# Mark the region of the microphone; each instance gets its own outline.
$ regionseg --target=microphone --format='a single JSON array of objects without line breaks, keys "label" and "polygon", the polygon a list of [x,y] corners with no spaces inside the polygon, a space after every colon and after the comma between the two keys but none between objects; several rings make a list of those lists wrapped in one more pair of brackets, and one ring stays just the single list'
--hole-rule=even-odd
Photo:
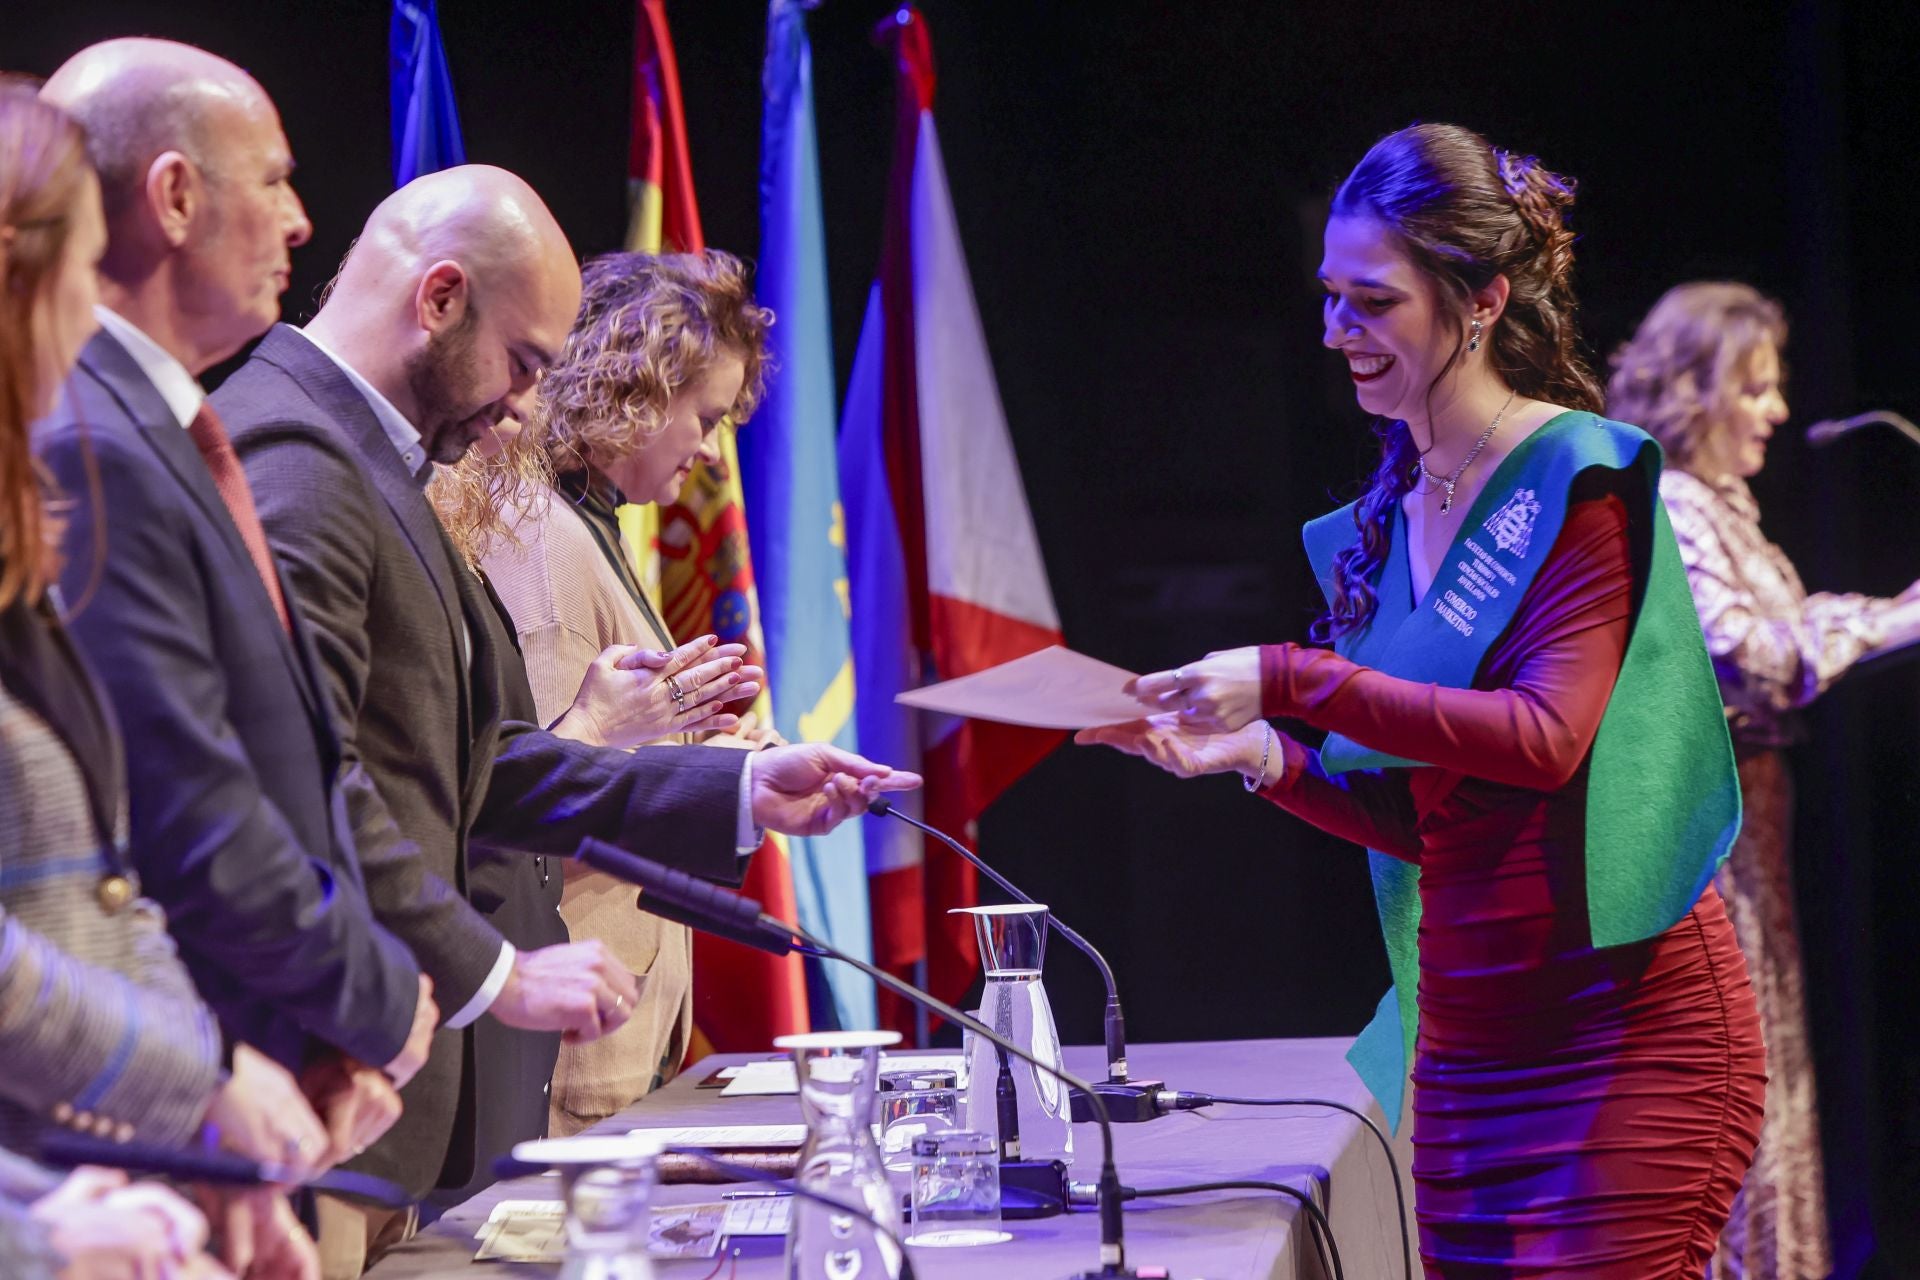
[{"label": "microphone", "polygon": [[642,889],[639,909],[676,923],[777,955],[786,955],[796,949],[790,930],[762,911],[759,903],[727,891],[691,875],[628,852],[593,838],[586,838],[573,855],[582,864]]},{"label": "microphone", "polygon": [[1825,446],[1842,436],[1869,425],[1881,424],[1893,427],[1915,444],[1920,446],[1920,429],[1904,416],[1888,410],[1872,410],[1843,419],[1819,421],[1808,427],[1804,434],[1808,443],[1815,446]]},{"label": "microphone", "polygon": [[369,1199],[386,1208],[406,1208],[413,1199],[397,1185],[372,1175],[336,1169],[302,1179],[286,1167],[225,1152],[117,1142],[63,1130],[48,1130],[38,1140],[38,1151],[43,1163],[56,1167],[99,1166],[166,1177],[181,1182],[244,1187],[297,1186]]},{"label": "microphone", "polygon": [[846,953],[800,928],[767,915],[758,902],[717,888],[633,854],[611,849],[589,837],[576,850],[576,859],[607,873],[642,885],[639,908],[694,928],[782,954],[794,950],[848,964],[881,986],[929,1012],[967,1030],[1003,1051],[1088,1095],[1094,1122],[1100,1126],[1103,1151],[1097,1194],[1102,1234],[1099,1269],[1080,1273],[1074,1280],[1139,1280],[1138,1273],[1126,1265],[1122,1213],[1124,1194],[1115,1162],[1112,1122],[1104,1100],[1088,1083],[1033,1054],[979,1020],[866,961]]},{"label": "microphone", "polygon": [[[1093,961],[1106,987],[1107,999],[1104,1017],[1104,1035],[1108,1064],[1108,1079],[1092,1087],[1103,1096],[1115,1123],[1142,1122],[1167,1113],[1153,1101],[1164,1088],[1165,1081],[1133,1081],[1129,1079],[1123,1011],[1113,971],[1101,953],[1083,936],[1066,925],[1049,911],[1048,916],[1052,929]],[[1012,884],[963,843],[897,808],[882,796],[869,803],[868,813],[892,816],[941,841],[1019,903],[1034,904],[1035,900]],[[1090,1122],[1093,1114],[1085,1093],[1075,1091],[1069,1097],[1074,1121]]]}]

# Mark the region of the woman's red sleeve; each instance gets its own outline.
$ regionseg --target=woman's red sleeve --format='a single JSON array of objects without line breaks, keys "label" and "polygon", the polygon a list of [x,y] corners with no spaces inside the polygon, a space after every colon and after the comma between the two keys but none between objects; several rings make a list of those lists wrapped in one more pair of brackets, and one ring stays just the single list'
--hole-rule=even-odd
[{"label": "woman's red sleeve", "polygon": [[1262,648],[1263,716],[1295,718],[1378,751],[1479,778],[1539,790],[1555,790],[1570,780],[1588,754],[1621,667],[1630,629],[1632,574],[1625,505],[1611,494],[1573,504],[1555,545],[1524,597],[1519,612],[1481,664],[1481,682],[1498,686],[1463,690],[1401,679],[1350,662],[1329,651],[1286,644]]},{"label": "woman's red sleeve", "polygon": [[1280,779],[1259,792],[1264,798],[1332,835],[1410,861],[1416,861],[1422,844],[1411,792],[1405,770],[1356,770],[1329,776],[1320,765],[1319,753],[1282,734],[1275,736],[1285,764]]}]

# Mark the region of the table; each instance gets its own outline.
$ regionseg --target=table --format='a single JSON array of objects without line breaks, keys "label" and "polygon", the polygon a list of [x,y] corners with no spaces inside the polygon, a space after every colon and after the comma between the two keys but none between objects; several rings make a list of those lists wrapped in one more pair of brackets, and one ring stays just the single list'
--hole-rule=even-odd
[{"label": "table", "polygon": [[[1114,1128],[1122,1182],[1138,1188],[1240,1178],[1278,1181],[1313,1193],[1328,1212],[1348,1280],[1402,1280],[1393,1183],[1381,1146],[1354,1117],[1330,1109],[1217,1107]],[[1271,1191],[1232,1191],[1130,1203],[1125,1213],[1128,1260],[1134,1267],[1164,1266],[1175,1280],[1324,1280],[1299,1204]],[[1248,1096],[1324,1097],[1364,1109],[1379,1123],[1381,1113],[1344,1059],[1347,1039],[1295,1039],[1128,1046],[1135,1075],[1166,1080],[1172,1088]],[[958,1280],[990,1274],[997,1280],[1057,1280],[1097,1265],[1098,1217],[1089,1209],[1067,1215],[1008,1223],[1014,1242],[972,1250],[913,1249],[915,1271],[926,1280]],[[557,1274],[557,1267],[471,1263],[475,1231],[501,1199],[558,1199],[557,1181],[538,1177],[509,1180],[452,1210],[372,1269],[369,1280],[481,1279],[532,1280]],[[799,1119],[796,1097],[727,1097],[694,1086],[716,1068],[765,1054],[712,1056],[593,1132],[620,1132],[639,1126],[790,1123]],[[739,1280],[780,1277],[783,1241],[756,1237],[740,1241]],[[1075,1128],[1076,1179],[1096,1177],[1100,1135],[1093,1124]],[[656,1191],[656,1204],[716,1200],[724,1187],[667,1185]],[[696,1280],[714,1270],[713,1259],[658,1262],[660,1280]],[[1092,1079],[1104,1074],[1104,1054],[1096,1047],[1069,1047],[1067,1068]],[[1410,1125],[1404,1125],[1394,1145],[1412,1214]]]}]

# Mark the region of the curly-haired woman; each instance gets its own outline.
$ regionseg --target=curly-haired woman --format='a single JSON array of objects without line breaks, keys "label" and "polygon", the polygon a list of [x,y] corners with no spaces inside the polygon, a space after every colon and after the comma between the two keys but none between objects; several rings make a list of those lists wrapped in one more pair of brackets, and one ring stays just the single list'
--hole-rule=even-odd
[{"label": "curly-haired woman", "polygon": [[[1286,644],[1229,651],[1138,681],[1137,693],[1163,714],[1080,736],[1142,755],[1178,775],[1237,771],[1270,802],[1369,849],[1396,985],[1351,1056],[1392,1117],[1412,1065],[1416,1208],[1428,1276],[1633,1278],[1700,1275],[1748,1165],[1759,1126],[1764,1066],[1752,993],[1712,873],[1738,826],[1737,783],[1718,696],[1656,486],[1659,451],[1642,431],[1597,416],[1602,390],[1577,352],[1571,285],[1570,183],[1460,127],[1428,123],[1381,139],[1336,192],[1324,236],[1324,344],[1344,357],[1362,407],[1378,416],[1384,459],[1360,501],[1308,525],[1305,541],[1330,606],[1315,634],[1334,651]],[[1297,719],[1330,734],[1317,752],[1273,731],[1267,717]]]},{"label": "curly-haired woman", "polygon": [[1748,964],[1761,1015],[1770,1071],[1760,1145],[1715,1257],[1715,1277],[1814,1280],[1831,1272],[1813,1064],[1808,1035],[1792,873],[1793,788],[1783,749],[1801,732],[1797,713],[1859,659],[1920,640],[1920,583],[1898,599],[1806,592],[1790,560],[1764,536],[1748,481],[1764,466],[1767,441],[1788,415],[1781,380],[1786,321],[1779,305],[1746,284],[1694,281],[1666,292],[1614,358],[1608,409],[1641,425],[1663,444],[1669,465],[1660,482],[1719,682],[1735,747],[1744,806],[1742,831],[1716,880]]},{"label": "curly-haired woman", "polygon": [[[747,418],[761,393],[769,313],[754,303],[745,266],[728,254],[712,251],[696,255],[608,254],[585,265],[581,311],[559,357],[543,376],[529,422],[517,438],[492,444],[436,484],[435,502],[457,541],[471,551],[513,618],[541,718],[566,712],[590,664],[611,645],[667,650],[675,641],[634,574],[615,512],[624,502],[672,504],[696,461],[717,462],[719,432]],[[685,928],[633,910],[631,887],[569,863],[561,910],[574,939],[599,938],[641,980],[640,1003],[625,1028],[592,1044],[562,1046],[549,1107],[551,1133],[567,1135],[623,1108],[674,1076],[687,1049],[691,1027],[691,940]],[[664,704],[651,737],[688,742],[690,730],[728,730],[755,746],[774,740],[721,708],[757,695],[763,674],[740,660],[745,649],[706,636],[686,646],[698,660],[677,676],[696,712],[675,718],[673,704]]]}]

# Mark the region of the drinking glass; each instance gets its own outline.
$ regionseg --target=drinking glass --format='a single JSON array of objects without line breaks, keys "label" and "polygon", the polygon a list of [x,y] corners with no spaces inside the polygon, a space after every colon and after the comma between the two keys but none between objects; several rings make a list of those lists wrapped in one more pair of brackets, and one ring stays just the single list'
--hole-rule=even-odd
[{"label": "drinking glass", "polygon": [[[877,1108],[883,1161],[888,1170],[903,1171],[912,1167],[912,1146],[915,1139],[923,1134],[953,1130],[959,1126],[959,1094],[950,1083],[941,1087],[884,1090],[878,1095]],[[946,1077],[950,1082],[954,1073],[945,1072]]]},{"label": "drinking glass", "polygon": [[968,1130],[951,1130],[920,1135],[913,1142],[910,1243],[930,1247],[965,1247],[1005,1242],[1012,1236],[1001,1229],[998,1145],[994,1133]]}]

